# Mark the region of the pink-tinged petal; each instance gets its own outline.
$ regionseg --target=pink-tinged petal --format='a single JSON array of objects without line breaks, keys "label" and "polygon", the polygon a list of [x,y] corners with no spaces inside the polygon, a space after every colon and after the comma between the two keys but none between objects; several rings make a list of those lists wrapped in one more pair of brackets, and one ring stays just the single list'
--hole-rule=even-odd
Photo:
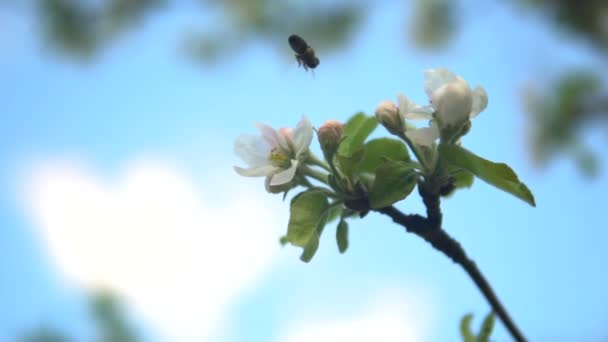
[{"label": "pink-tinged petal", "polygon": [[294,177],[296,173],[298,162],[297,160],[292,160],[292,164],[291,167],[278,172],[273,175],[270,181],[270,185],[273,186],[284,184],[290,182]]},{"label": "pink-tinged petal", "polygon": [[279,139],[278,134],[275,129],[272,128],[272,127],[262,123],[256,122],[255,121],[255,126],[259,129],[261,133],[263,138],[272,146],[278,146],[279,142]]},{"label": "pink-tinged petal", "polygon": [[293,140],[296,157],[304,152],[307,151],[311,143],[313,136],[313,128],[311,123],[306,116],[302,116],[301,120],[297,125],[293,134]]},{"label": "pink-tinged petal", "polygon": [[435,69],[428,69],[424,71],[425,78],[424,85],[424,89],[429,99],[433,98],[433,93],[438,89],[448,83],[453,82],[461,78],[449,70],[445,68],[437,68]]},{"label": "pink-tinged petal", "polygon": [[234,151],[242,160],[250,166],[255,167],[267,164],[270,164],[269,158],[272,147],[263,137],[255,135],[243,134],[236,138],[234,145]]},{"label": "pink-tinged petal", "polygon": [[290,151],[292,150],[293,142],[293,130],[292,128],[284,127],[285,128],[280,128],[278,131],[278,145],[282,150],[286,151]]},{"label": "pink-tinged petal", "polygon": [[257,177],[268,176],[273,174],[277,172],[277,171],[281,169],[271,165],[265,165],[261,166],[248,168],[243,168],[236,166],[234,166],[235,171],[241,176],[250,177]]},{"label": "pink-tinged petal", "polygon": [[476,116],[483,111],[487,107],[488,103],[488,96],[484,88],[480,86],[478,86],[473,90],[472,107],[470,115],[470,119]]},{"label": "pink-tinged petal", "polygon": [[407,130],[405,133],[407,138],[411,140],[415,145],[431,146],[435,140],[439,139],[439,131],[436,125],[434,124],[428,127],[420,128],[413,130]]}]

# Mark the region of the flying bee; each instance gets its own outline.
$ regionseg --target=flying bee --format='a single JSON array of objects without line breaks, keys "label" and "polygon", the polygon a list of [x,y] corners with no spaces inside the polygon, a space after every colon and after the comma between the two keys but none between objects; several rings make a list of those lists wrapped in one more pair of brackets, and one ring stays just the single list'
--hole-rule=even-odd
[{"label": "flying bee", "polygon": [[297,35],[293,34],[294,35],[289,36],[288,40],[291,47],[296,53],[295,56],[299,66],[303,66],[306,71],[310,68],[313,69],[318,66],[319,62],[319,58],[316,57],[313,49],[308,45],[304,39]]}]

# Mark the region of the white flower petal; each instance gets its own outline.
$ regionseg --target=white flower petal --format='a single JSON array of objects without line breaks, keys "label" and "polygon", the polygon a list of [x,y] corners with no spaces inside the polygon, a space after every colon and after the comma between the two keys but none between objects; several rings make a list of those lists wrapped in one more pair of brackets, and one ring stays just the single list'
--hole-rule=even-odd
[{"label": "white flower petal", "polygon": [[468,119],[472,108],[472,92],[467,82],[460,78],[455,81],[445,84],[434,92],[432,98],[433,107],[437,110],[436,115],[442,124],[450,126],[451,125],[460,124]]},{"label": "white flower petal", "polygon": [[432,125],[428,127],[420,128],[413,130],[406,130],[405,134],[407,138],[411,140],[415,145],[431,146],[435,140],[439,137],[439,131],[436,125],[432,124]]},{"label": "white flower petal", "polygon": [[285,151],[291,151],[293,147],[293,129],[288,127],[285,127],[278,130],[278,143],[281,149]]},{"label": "white flower petal", "polygon": [[254,122],[255,126],[259,129],[262,134],[262,137],[273,147],[278,145],[279,141],[278,132],[277,134],[276,130],[269,126],[265,124],[257,122]]},{"label": "white flower petal", "polygon": [[277,172],[277,171],[281,169],[272,165],[262,165],[262,166],[247,168],[243,168],[236,166],[234,166],[235,171],[241,176],[250,177],[255,177],[268,176],[273,174]]},{"label": "white flower petal", "polygon": [[487,93],[483,87],[478,86],[473,90],[472,99],[472,107],[470,115],[470,119],[476,116],[486,108],[488,104],[488,97]]},{"label": "white flower petal", "polygon": [[242,160],[250,166],[255,167],[270,164],[269,157],[272,147],[267,140],[260,136],[255,135],[243,134],[236,138],[234,145],[234,151]]},{"label": "white flower petal", "polygon": [[398,103],[399,113],[401,117],[405,119],[416,120],[431,119],[434,111],[432,107],[426,106],[420,106],[413,102],[409,100],[406,96],[402,94],[398,94]]},{"label": "white flower petal", "polygon": [[457,81],[460,77],[455,74],[449,70],[445,68],[438,68],[434,69],[428,69],[424,71],[425,76],[424,89],[430,100],[433,96],[433,93],[438,89],[444,85],[451,82]]},{"label": "white flower petal", "polygon": [[298,156],[309,148],[313,137],[313,130],[311,122],[307,118],[306,116],[302,116],[301,120],[297,125],[294,132],[293,137],[294,147],[296,156]]},{"label": "white flower petal", "polygon": [[290,168],[283,170],[272,175],[272,177],[270,181],[270,185],[273,186],[284,184],[289,182],[294,178],[297,168],[298,164],[298,160],[291,160],[292,163]]}]

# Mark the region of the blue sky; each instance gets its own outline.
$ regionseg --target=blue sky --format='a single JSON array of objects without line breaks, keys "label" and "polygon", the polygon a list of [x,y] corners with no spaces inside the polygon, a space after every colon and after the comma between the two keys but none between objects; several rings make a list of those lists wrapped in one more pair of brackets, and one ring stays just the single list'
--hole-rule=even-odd
[{"label": "blue sky", "polygon": [[[253,42],[239,55],[211,68],[190,64],[171,48],[192,16],[177,8],[165,17],[153,18],[140,31],[121,40],[92,65],[74,65],[49,56],[33,34],[33,23],[12,13],[3,14],[9,29],[1,35],[0,90],[3,104],[0,131],[0,219],[0,248],[4,254],[0,261],[0,338],[5,339],[45,321],[83,340],[90,333],[85,308],[85,288],[100,278],[125,290],[142,327],[160,327],[164,302],[184,311],[183,316],[214,333],[208,340],[245,341],[297,341],[317,331],[326,337],[348,326],[394,331],[394,336],[413,336],[424,341],[457,341],[457,322],[464,313],[474,312],[478,319],[490,309],[464,272],[416,237],[391,224],[388,218],[375,214],[351,223],[349,252],[339,255],[328,226],[319,251],[311,264],[300,263],[297,248],[279,248],[277,240],[286,224],[288,205],[263,192],[262,180],[237,177],[231,166],[242,163],[232,154],[232,142],[241,133],[254,132],[253,121],[261,121],[276,127],[293,126],[304,113],[317,126],[327,119],[345,120],[360,109],[371,114],[379,102],[402,92],[421,104],[427,100],[422,87],[424,69],[445,65],[474,85],[482,85],[489,93],[489,106],[475,121],[463,145],[484,157],[509,163],[536,195],[536,209],[481,182],[443,202],[444,225],[475,260],[526,335],[534,341],[602,340],[608,336],[608,279],[604,269],[606,232],[602,208],[607,182],[605,175],[589,183],[567,161],[559,160],[544,172],[533,169],[525,152],[526,122],[519,97],[522,87],[531,80],[541,81],[563,65],[594,63],[594,58],[579,51],[580,43],[568,44],[534,17],[520,17],[515,11],[500,7],[467,11],[467,24],[443,55],[425,55],[403,47],[403,12],[386,4],[375,7],[352,45],[339,54],[323,55],[314,77],[298,68],[291,55],[264,43]],[[119,229],[133,227],[112,216],[131,219],[132,211],[143,210],[145,215],[131,222],[145,223],[155,205],[171,205],[173,200],[193,206],[192,210],[170,207],[176,218],[184,213],[199,225],[176,232],[156,222],[148,222],[158,230],[148,234],[145,225],[127,234]],[[141,281],[154,281],[158,272],[143,269],[141,278],[131,275],[150,256],[162,271],[176,272],[175,284],[150,288],[167,298],[154,303],[155,295],[141,295]],[[80,208],[97,214],[115,228],[93,224],[82,231],[64,227],[87,218],[72,218]],[[128,253],[111,258],[78,248],[80,240],[92,236],[89,247],[120,245]],[[193,245],[183,249],[207,260],[189,259],[180,253],[179,239],[171,234],[193,234]],[[116,269],[129,275],[124,279],[112,268],[98,274],[95,261],[116,261]],[[400,204],[403,211],[418,212],[423,209],[415,195]],[[498,341],[510,340],[500,323],[494,335]],[[199,291],[181,281],[210,287]],[[153,328],[149,338],[162,339]]]}]

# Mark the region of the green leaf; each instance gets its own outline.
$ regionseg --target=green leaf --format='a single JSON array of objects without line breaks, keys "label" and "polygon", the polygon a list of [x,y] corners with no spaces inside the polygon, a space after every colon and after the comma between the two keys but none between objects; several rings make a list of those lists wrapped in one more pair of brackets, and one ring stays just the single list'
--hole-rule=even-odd
[{"label": "green leaf", "polygon": [[503,163],[495,163],[482,158],[459,146],[442,144],[439,147],[441,155],[447,159],[449,163],[467,170],[486,182],[523,200],[533,206],[535,206],[534,196],[524,183],[520,181],[514,171],[507,165]]},{"label": "green leaf", "polygon": [[290,211],[290,217],[288,225],[287,240],[293,245],[301,247],[305,247],[313,236],[315,235],[319,226],[325,218],[322,217],[329,205],[326,196],[323,192],[314,190],[301,193],[292,200]]},{"label": "green leaf", "polygon": [[329,223],[335,220],[339,217],[340,217],[342,213],[344,208],[342,204],[340,203],[334,202],[330,204],[330,207],[327,216],[326,223]]},{"label": "green leaf", "polygon": [[477,336],[476,342],[489,342],[490,340],[490,336],[493,330],[495,319],[494,313],[490,312],[484,319],[479,333]]},{"label": "green leaf", "polygon": [[289,240],[286,235],[280,237],[279,242],[281,246],[285,246],[288,242],[289,244]]},{"label": "green leaf", "polygon": [[319,246],[319,240],[320,236],[319,235],[315,235],[314,237],[310,239],[308,243],[304,247],[303,252],[300,258],[302,261],[306,262],[310,262],[316,253],[317,250]]},{"label": "green leaf", "polygon": [[473,185],[474,181],[474,174],[464,169],[460,169],[454,172],[450,172],[451,176],[454,177],[455,181],[454,184],[455,188],[469,188]]},{"label": "green leaf", "polygon": [[386,207],[391,205],[396,202],[405,198],[411,193],[416,185],[418,177],[411,163],[400,161],[387,161],[377,168],[376,172],[376,176],[369,195],[370,206],[375,209]]},{"label": "green leaf", "polygon": [[359,166],[365,154],[365,149],[362,147],[355,151],[350,155],[343,155],[338,153],[337,158],[341,171],[349,178],[353,176],[354,174],[358,172]]},{"label": "green leaf", "polygon": [[336,239],[338,247],[340,253],[344,253],[347,250],[348,246],[348,223],[343,219],[341,219],[337,227],[336,234]]},{"label": "green leaf", "polygon": [[374,131],[378,124],[377,119],[373,116],[367,116],[360,111],[348,120],[344,127],[344,138],[341,143],[338,152],[339,154],[347,157],[352,155],[355,151],[361,147],[368,136]]},{"label": "green leaf", "polygon": [[473,315],[469,313],[464,316],[461,320],[460,325],[460,331],[463,342],[475,342],[476,338],[471,329],[471,324],[473,317]]},{"label": "green leaf", "polygon": [[287,241],[295,246],[303,247],[303,253],[300,258],[306,262],[310,261],[314,255],[319,245],[319,239],[327,220],[335,207],[330,206],[326,194],[317,190],[312,190],[300,193],[292,199],[290,211],[290,216],[287,234],[283,241]]},{"label": "green leaf", "polygon": [[365,154],[360,164],[359,169],[360,172],[365,172],[374,173],[375,171],[384,161],[389,160],[404,161],[409,160],[409,154],[407,148],[403,142],[399,140],[388,138],[380,138],[371,140],[365,144]]}]

